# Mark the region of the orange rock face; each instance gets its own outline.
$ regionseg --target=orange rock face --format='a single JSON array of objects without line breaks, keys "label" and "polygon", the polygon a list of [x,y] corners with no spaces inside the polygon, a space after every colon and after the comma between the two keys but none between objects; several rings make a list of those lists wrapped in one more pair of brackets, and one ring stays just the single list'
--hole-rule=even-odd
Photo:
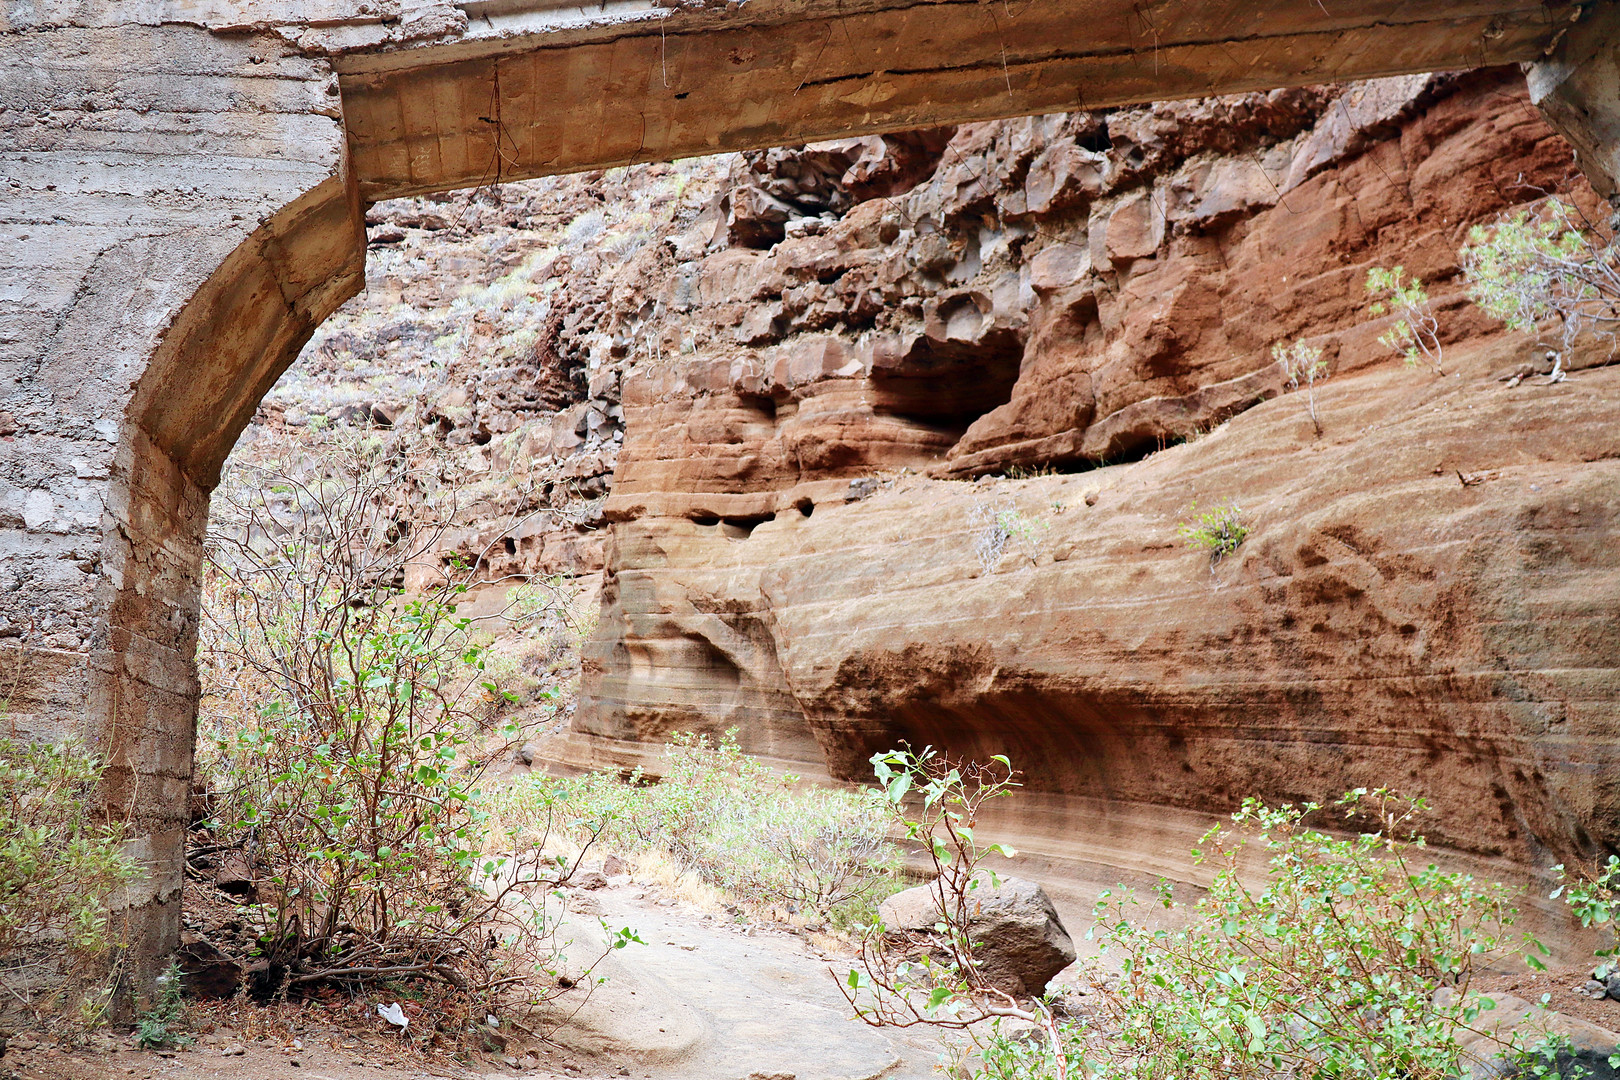
[{"label": "orange rock face", "polygon": [[[788,221],[772,248],[727,247],[725,237],[758,235],[732,221],[697,222],[660,301],[678,315],[661,358],[637,366],[623,382],[626,435],[606,516],[613,523],[602,621],[589,650],[573,752],[592,762],[633,760],[674,731],[737,728],[746,748],[840,778],[863,778],[870,753],[909,739],[968,755],[1009,754],[1026,773],[1028,796],[1014,814],[1030,850],[1072,866],[1159,872],[1208,818],[1249,796],[1321,800],[1357,786],[1398,788],[1433,800],[1429,836],[1475,860],[1532,867],[1620,841],[1616,753],[1620,557],[1611,541],[1620,499],[1620,372],[1591,366],[1556,386],[1497,377],[1539,356],[1528,337],[1504,334],[1461,297],[1456,251],[1470,225],[1553,189],[1589,197],[1565,147],[1527,103],[1516,72],[1481,72],[960,128],[914,190]],[[1430,283],[1446,337],[1447,376],[1408,369],[1380,344],[1362,284],[1369,267],[1399,264]],[[1231,499],[1252,531],[1237,552],[1214,565],[1176,538],[1191,505]],[[1318,393],[1321,437],[1270,355],[1273,344],[1303,338],[1323,348],[1333,372]]]}]

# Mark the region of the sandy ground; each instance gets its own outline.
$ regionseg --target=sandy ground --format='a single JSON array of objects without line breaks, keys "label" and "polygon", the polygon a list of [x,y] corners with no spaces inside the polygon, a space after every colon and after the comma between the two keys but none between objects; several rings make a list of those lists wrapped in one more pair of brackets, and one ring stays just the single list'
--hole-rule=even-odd
[{"label": "sandy ground", "polygon": [[685,906],[659,907],[633,889],[610,889],[593,894],[608,925],[633,927],[648,944],[617,952],[604,966],[609,978],[570,1027],[558,1033],[557,1040],[582,1055],[630,1066],[631,1075],[673,1080],[742,1080],[753,1075],[811,1080],[904,1080],[932,1076],[942,1045],[931,1031],[876,1030],[853,1018],[835,980],[849,971],[848,960],[822,959],[800,936],[756,928],[748,935],[720,925]]},{"label": "sandy ground", "polygon": [[[764,924],[740,927],[722,911],[706,910],[620,876],[602,890],[575,893],[565,935],[573,938],[580,955],[592,954],[603,925],[633,928],[645,942],[612,954],[596,971],[608,978],[583,1004],[563,999],[574,1018],[547,1046],[464,1060],[420,1052],[399,1037],[331,1025],[328,1014],[313,1009],[195,1008],[190,1018],[200,1036],[195,1046],[175,1051],[139,1051],[126,1040],[97,1034],[88,1046],[73,1048],[16,1038],[0,1062],[0,1080],[397,1080],[432,1077],[453,1080],[612,1078],[651,1080],[918,1080],[934,1076],[943,1044],[933,1031],[874,1030],[853,1018],[834,980],[848,971],[849,960],[823,954],[805,937]],[[1585,974],[1567,971],[1488,977],[1476,988],[1536,1001],[1546,992],[1553,1008],[1611,1030],[1620,1027],[1620,1002],[1589,1000],[1573,991]]]},{"label": "sandy ground", "polygon": [[[256,1039],[243,1023],[202,1023],[212,1029],[186,1050],[138,1051],[124,1038],[94,1037],[88,1046],[72,1048],[15,1039],[0,1062],[0,1080],[361,1080],[534,1078],[625,1077],[667,1080],[919,1080],[932,1075],[942,1045],[930,1031],[876,1031],[853,1018],[833,979],[849,969],[822,958],[802,936],[758,925],[740,929],[722,913],[704,913],[620,877],[608,888],[580,894],[567,932],[585,955],[604,922],[633,928],[646,943],[616,952],[596,970],[607,977],[549,1047],[511,1051],[513,1065],[497,1054],[465,1062],[419,1053],[398,1038],[361,1035],[330,1026],[314,1011],[286,1010]],[[215,1018],[198,1009],[192,1022]]]}]

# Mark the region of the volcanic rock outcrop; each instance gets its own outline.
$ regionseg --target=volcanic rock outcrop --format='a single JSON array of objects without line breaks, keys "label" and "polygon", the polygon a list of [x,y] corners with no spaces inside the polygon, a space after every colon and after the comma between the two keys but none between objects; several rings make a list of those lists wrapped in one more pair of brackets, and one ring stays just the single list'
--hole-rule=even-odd
[{"label": "volcanic rock outcrop", "polygon": [[[321,429],[366,429],[441,478],[454,507],[401,509],[420,528],[437,512],[449,515],[437,554],[440,564],[457,558],[489,582],[600,570],[605,534],[601,512],[624,433],[619,374],[647,345],[646,312],[622,311],[615,331],[604,330],[597,316],[643,284],[659,237],[688,224],[726,187],[728,158],[714,158],[498,186],[469,193],[380,203],[371,208],[366,290],[320,327],[298,360],[268,393],[236,452],[237,458],[269,459],[319,442]],[[413,571],[430,578],[441,568],[425,564]]]},{"label": "volcanic rock outcrop", "polygon": [[[1462,298],[1456,252],[1469,227],[1554,190],[1592,201],[1566,146],[1528,103],[1519,73],[1497,70],[964,126],[895,146],[836,144],[743,159],[728,197],[662,245],[662,292],[602,310],[603,332],[636,313],[662,336],[623,376],[624,439],[604,517],[612,523],[601,624],[586,656],[584,698],[566,756],[582,764],[631,763],[674,731],[737,728],[745,748],[840,778],[864,778],[867,755],[905,740],[967,754],[1009,753],[1026,774],[1020,847],[1115,879],[1120,868],[1157,872],[1209,819],[1249,795],[1319,799],[1356,786],[1396,786],[1434,801],[1430,836],[1479,861],[1529,867],[1620,842],[1620,794],[1612,783],[1620,643],[1612,632],[1620,565],[1610,540],[1620,502],[1620,374],[1594,367],[1556,385],[1496,378],[1542,361],[1530,338],[1505,333]],[[1442,318],[1446,375],[1406,369],[1376,340],[1389,324],[1367,314],[1366,269],[1399,264],[1429,283]],[[1236,554],[1214,565],[1175,537],[1190,507],[1231,499],[1254,531]],[[1270,354],[1273,344],[1305,338],[1331,361],[1319,438]],[[933,164],[911,190],[862,191],[854,180],[883,170],[908,180]]]}]

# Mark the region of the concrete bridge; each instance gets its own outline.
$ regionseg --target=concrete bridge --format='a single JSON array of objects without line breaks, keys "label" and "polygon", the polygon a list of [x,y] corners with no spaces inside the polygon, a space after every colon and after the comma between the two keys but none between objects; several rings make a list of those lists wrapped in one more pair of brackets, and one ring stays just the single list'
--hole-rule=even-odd
[{"label": "concrete bridge", "polygon": [[10,0],[0,12],[0,491],[0,692],[18,734],[49,738],[80,730],[106,754],[109,810],[130,820],[149,875],[127,900],[143,974],[177,942],[184,824],[195,728],[198,579],[210,488],[256,405],[320,322],[363,284],[365,205],[374,200],[551,173],[935,124],[1479,65],[1527,62],[1533,96],[1574,145],[1596,186],[1612,195],[1620,168],[1620,5],[1510,0],[619,0],[577,6],[540,0]]}]

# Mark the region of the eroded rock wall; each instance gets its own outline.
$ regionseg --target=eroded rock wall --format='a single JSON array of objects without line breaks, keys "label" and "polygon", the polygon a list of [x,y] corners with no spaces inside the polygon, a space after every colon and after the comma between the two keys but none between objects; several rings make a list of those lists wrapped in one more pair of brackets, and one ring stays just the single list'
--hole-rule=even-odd
[{"label": "eroded rock wall", "polygon": [[[314,448],[329,440],[366,439],[432,473],[439,488],[430,508],[417,493],[400,492],[399,514],[416,529],[435,529],[434,551],[408,572],[413,581],[434,579],[453,558],[489,583],[592,574],[602,569],[606,534],[602,510],[624,435],[619,376],[625,367],[653,350],[641,305],[648,279],[660,280],[660,240],[687,227],[726,187],[730,158],[720,157],[498,185],[473,191],[378,203],[369,209],[366,288],[320,327],[295,363],[269,391],[235,452],[237,458],[319,464]],[[618,323],[599,318],[608,309],[618,310]]]},{"label": "eroded rock wall", "polygon": [[[605,516],[613,522],[601,625],[586,658],[585,698],[570,751],[577,762],[633,762],[673,730],[738,728],[745,747],[841,778],[861,778],[870,752],[906,739],[968,753],[1010,752],[1029,773],[1023,825],[1051,857],[1111,867],[1153,865],[1166,849],[1144,837],[1186,833],[1247,795],[1319,799],[1355,786],[1400,786],[1435,799],[1434,836],[1477,859],[1527,866],[1616,843],[1614,559],[1616,377],[1596,369],[1553,387],[1495,379],[1541,357],[1527,338],[1504,335],[1461,297],[1456,251],[1469,226],[1554,189],[1590,198],[1567,149],[1529,105],[1518,73],[1497,70],[970,126],[924,143],[938,162],[914,189],[835,205],[822,184],[753,158],[726,202],[669,243],[663,350],[624,375],[625,438]],[[1387,326],[1366,314],[1366,268],[1401,264],[1430,283],[1445,328],[1446,376],[1405,369],[1376,339]],[[1190,504],[1236,501],[1254,531],[1237,555],[1213,567],[1174,536]],[[1332,366],[1318,438],[1269,351],[1300,337],[1322,347]],[[841,144],[848,177],[886,150]],[[817,174],[831,167],[820,147],[790,167]]]}]

